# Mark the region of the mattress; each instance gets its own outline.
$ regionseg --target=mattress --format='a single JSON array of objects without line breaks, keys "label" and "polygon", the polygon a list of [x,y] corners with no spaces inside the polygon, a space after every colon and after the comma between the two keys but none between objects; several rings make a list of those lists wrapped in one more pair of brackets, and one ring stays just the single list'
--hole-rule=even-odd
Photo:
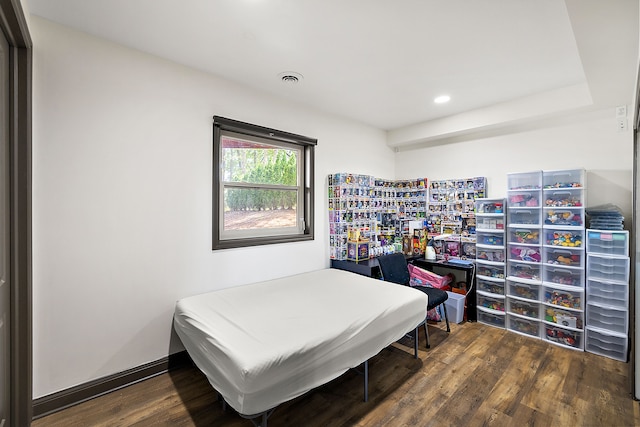
[{"label": "mattress", "polygon": [[229,405],[241,414],[248,416],[262,413],[336,378],[349,369],[358,366],[419,325],[426,318],[427,296],[418,290],[335,269],[324,269],[253,284],[229,288],[183,299],[177,302],[174,315],[174,327],[191,358]]}]

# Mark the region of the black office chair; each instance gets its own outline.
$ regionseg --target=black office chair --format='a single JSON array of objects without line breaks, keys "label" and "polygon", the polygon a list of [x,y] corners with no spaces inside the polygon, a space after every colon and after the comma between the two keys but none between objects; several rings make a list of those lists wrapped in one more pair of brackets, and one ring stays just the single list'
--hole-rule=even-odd
[{"label": "black office chair", "polygon": [[[409,286],[410,275],[405,257],[401,252],[377,257],[378,262],[383,280],[394,283]],[[445,302],[448,298],[447,292],[436,288],[420,286],[412,287],[423,292],[428,296],[428,304],[427,311],[442,305],[448,333],[450,330]],[[427,325],[426,312],[425,314],[425,321],[419,326],[424,325],[427,342],[427,348],[430,348],[430,343]]]}]

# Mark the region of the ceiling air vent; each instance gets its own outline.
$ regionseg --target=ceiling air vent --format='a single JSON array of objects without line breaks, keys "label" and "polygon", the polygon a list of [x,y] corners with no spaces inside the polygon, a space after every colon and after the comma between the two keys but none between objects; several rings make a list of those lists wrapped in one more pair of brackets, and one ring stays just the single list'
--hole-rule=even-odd
[{"label": "ceiling air vent", "polygon": [[302,81],[303,77],[301,74],[294,72],[283,72],[278,75],[278,76],[283,83],[290,84],[296,84]]}]

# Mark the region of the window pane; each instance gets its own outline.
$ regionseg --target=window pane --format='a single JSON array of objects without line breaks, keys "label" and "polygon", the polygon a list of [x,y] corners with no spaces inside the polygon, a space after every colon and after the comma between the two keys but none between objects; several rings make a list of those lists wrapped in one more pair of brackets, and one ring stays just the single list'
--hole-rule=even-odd
[{"label": "window pane", "polygon": [[297,228],[297,206],[298,190],[276,190],[253,188],[224,188],[224,230],[227,231],[255,229],[259,230],[266,229]]},{"label": "window pane", "polygon": [[253,141],[232,136],[224,135],[222,141],[223,181],[262,184],[272,184],[292,186],[298,186],[298,160],[301,151],[296,148],[286,148],[262,142]]}]

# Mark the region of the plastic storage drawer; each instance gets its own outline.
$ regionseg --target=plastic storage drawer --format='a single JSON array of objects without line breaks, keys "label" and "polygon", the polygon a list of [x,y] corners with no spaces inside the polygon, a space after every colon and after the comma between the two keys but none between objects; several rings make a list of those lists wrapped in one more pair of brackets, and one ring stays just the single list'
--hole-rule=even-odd
[{"label": "plastic storage drawer", "polygon": [[564,247],[579,248],[583,247],[583,240],[584,230],[556,229],[546,229],[544,232],[544,244],[549,246]]},{"label": "plastic storage drawer", "polygon": [[503,263],[505,260],[504,248],[485,247],[481,245],[479,248],[476,244],[476,260],[491,262]]},{"label": "plastic storage drawer", "polygon": [[584,191],[581,189],[549,189],[544,191],[544,207],[555,208],[580,207],[584,207]]},{"label": "plastic storage drawer", "polygon": [[479,232],[476,236],[476,243],[481,245],[494,246],[504,246],[504,233],[500,232]]},{"label": "plastic storage drawer", "polygon": [[587,276],[591,279],[603,279],[609,281],[628,282],[629,278],[629,274],[630,262],[628,257],[610,257],[594,255],[587,253]]},{"label": "plastic storage drawer", "polygon": [[476,214],[504,214],[504,200],[500,199],[476,199]]},{"label": "plastic storage drawer", "polygon": [[485,324],[501,328],[505,328],[505,321],[506,313],[495,313],[489,312],[482,310],[479,306],[477,314],[477,321]]},{"label": "plastic storage drawer", "polygon": [[517,208],[521,207],[534,208],[538,208],[541,206],[540,201],[540,191],[510,191],[508,197],[507,201],[509,208]]},{"label": "plastic storage drawer", "polygon": [[587,327],[586,334],[586,339],[585,350],[589,352],[621,361],[627,362],[628,341],[627,337],[620,334],[609,333],[606,331],[596,330]]},{"label": "plastic storage drawer", "polygon": [[476,262],[476,275],[481,276],[492,278],[503,279],[505,278],[504,270],[504,266],[492,265],[487,265]]},{"label": "plastic storage drawer", "polygon": [[540,245],[540,229],[530,228],[513,228],[509,229],[508,238],[508,242],[517,244]]},{"label": "plastic storage drawer", "polygon": [[511,190],[534,189],[540,189],[542,186],[542,171],[534,171],[530,172],[524,172],[508,174],[507,177],[508,189]]},{"label": "plastic storage drawer", "polygon": [[565,268],[558,266],[545,266],[543,280],[545,283],[565,285],[584,287],[584,270]]},{"label": "plastic storage drawer", "polygon": [[553,170],[543,171],[543,189],[583,188],[585,181],[585,169],[569,169],[567,170]]},{"label": "plastic storage drawer", "polygon": [[554,305],[561,308],[565,308],[577,310],[584,310],[584,290],[576,287],[551,286],[543,285],[543,302],[550,305]]},{"label": "plastic storage drawer", "polygon": [[541,286],[537,284],[522,283],[510,280],[507,280],[507,295],[527,299],[533,301],[539,301],[540,297],[540,290]]},{"label": "plastic storage drawer", "polygon": [[586,244],[587,252],[592,253],[615,256],[629,256],[629,236],[628,231],[611,231],[587,230],[587,237]]},{"label": "plastic storage drawer", "polygon": [[583,331],[576,331],[546,324],[544,324],[544,329],[543,338],[552,343],[565,347],[579,350],[583,350]]},{"label": "plastic storage drawer", "polygon": [[529,264],[513,262],[510,262],[508,266],[508,277],[520,281],[525,281],[539,283],[541,282],[541,264]]},{"label": "plastic storage drawer", "polygon": [[476,215],[476,232],[479,230],[504,230],[505,226],[505,222],[503,217],[496,217],[482,216]]},{"label": "plastic storage drawer", "polygon": [[557,226],[580,227],[584,226],[584,210],[581,208],[555,208],[549,209],[545,208],[543,214],[543,222],[545,226]]},{"label": "plastic storage drawer", "polygon": [[582,311],[575,311],[549,305],[544,305],[544,310],[543,317],[544,321],[557,324],[557,325],[570,328],[580,329],[584,329],[584,319]]},{"label": "plastic storage drawer", "polygon": [[540,319],[540,303],[521,300],[515,298],[509,297],[507,300],[507,312],[511,314],[516,314],[525,317],[535,319]]},{"label": "plastic storage drawer", "polygon": [[507,320],[507,329],[522,334],[533,337],[540,338],[540,326],[541,324],[539,320],[519,317],[511,315],[508,315]]},{"label": "plastic storage drawer", "polygon": [[492,280],[481,278],[477,278],[477,290],[480,291],[500,295],[505,295],[505,285],[503,280]]},{"label": "plastic storage drawer", "polygon": [[625,283],[611,283],[604,281],[589,279],[587,281],[587,299],[589,303],[612,306],[619,308],[627,309],[629,303],[628,299],[629,295],[629,285]]},{"label": "plastic storage drawer", "polygon": [[587,304],[586,315],[588,325],[597,328],[619,333],[626,334],[628,330],[629,312],[625,309],[617,309],[612,307]]},{"label": "plastic storage drawer", "polygon": [[514,225],[516,224],[520,226],[535,225],[541,225],[540,213],[539,209],[517,208],[508,210],[508,223]]},{"label": "plastic storage drawer", "polygon": [[504,312],[505,310],[505,297],[503,296],[485,293],[478,291],[477,294],[477,306],[493,311]]},{"label": "plastic storage drawer", "polygon": [[549,247],[545,247],[543,251],[543,259],[545,264],[562,265],[560,266],[571,267],[584,268],[585,256],[583,249]]},{"label": "plastic storage drawer", "polygon": [[529,246],[509,244],[508,248],[508,252],[507,256],[509,260],[520,262],[535,263],[540,263],[542,258],[541,249],[539,246]]}]

